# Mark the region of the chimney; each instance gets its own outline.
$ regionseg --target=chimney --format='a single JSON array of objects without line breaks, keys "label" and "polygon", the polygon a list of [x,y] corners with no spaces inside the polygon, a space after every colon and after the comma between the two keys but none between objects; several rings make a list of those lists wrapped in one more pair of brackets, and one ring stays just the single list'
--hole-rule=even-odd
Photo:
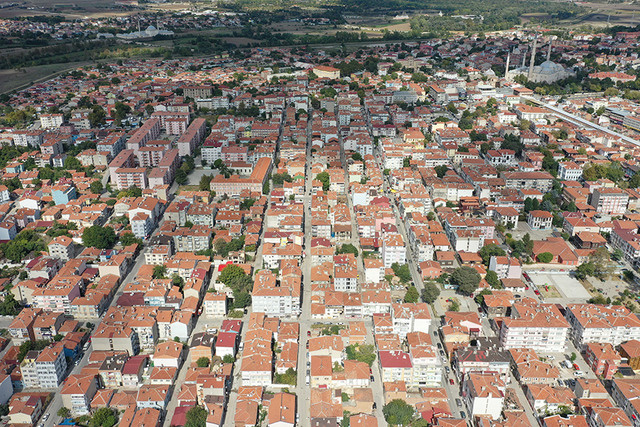
[{"label": "chimney", "polygon": [[531,80],[533,76],[533,70],[535,63],[535,59],[537,44],[537,37],[534,39],[531,57],[529,70],[528,75],[528,80]]}]

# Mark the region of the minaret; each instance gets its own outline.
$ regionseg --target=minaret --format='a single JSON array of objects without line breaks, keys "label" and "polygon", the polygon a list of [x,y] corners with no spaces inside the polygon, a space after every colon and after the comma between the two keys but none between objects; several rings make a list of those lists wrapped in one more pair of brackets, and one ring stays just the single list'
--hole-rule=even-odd
[{"label": "minaret", "polygon": [[552,48],[552,43],[553,39],[551,38],[550,37],[549,43],[547,57],[546,61],[550,61],[551,54]]},{"label": "minaret", "polygon": [[505,71],[505,80],[508,81],[509,81],[509,77],[510,59],[510,50],[509,50],[506,62]]},{"label": "minaret", "polygon": [[528,73],[528,79],[530,82],[533,76],[533,71],[535,63],[535,59],[537,44],[537,36],[534,40],[533,45],[531,57],[529,70]]}]

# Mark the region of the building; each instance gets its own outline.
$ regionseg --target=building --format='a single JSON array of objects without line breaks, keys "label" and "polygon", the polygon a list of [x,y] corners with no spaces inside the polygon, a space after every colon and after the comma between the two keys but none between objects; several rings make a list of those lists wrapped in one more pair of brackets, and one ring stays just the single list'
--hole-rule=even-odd
[{"label": "building", "polygon": [[626,212],[629,201],[629,194],[623,190],[616,188],[596,188],[592,195],[590,204],[595,208],[598,213],[612,215],[620,215]]},{"label": "building", "polygon": [[566,308],[566,318],[571,326],[571,338],[576,347],[580,349],[586,349],[586,343],[609,343],[613,346],[617,346],[629,340],[640,340],[640,319],[625,306],[610,306],[591,304],[569,304]]},{"label": "building", "polygon": [[388,234],[383,237],[381,251],[382,258],[385,268],[390,268],[395,263],[402,265],[406,263],[406,248],[402,236],[399,234]]},{"label": "building", "polygon": [[527,219],[527,224],[534,230],[551,229],[552,225],[553,216],[550,212],[541,210],[534,210],[529,212]]},{"label": "building", "polygon": [[505,387],[505,383],[494,374],[483,374],[471,373],[463,380],[462,387],[462,393],[467,405],[471,412],[470,416],[486,416],[494,420],[499,419],[503,407]]},{"label": "building", "polygon": [[340,70],[333,67],[320,65],[313,68],[313,73],[315,74],[320,78],[324,78],[331,79],[335,80],[340,78]]},{"label": "building", "polygon": [[566,341],[569,335],[570,325],[554,304],[541,304],[531,299],[526,299],[512,305],[511,317],[503,319],[502,325],[499,332],[501,345],[506,349],[517,348],[528,348],[535,351],[550,352],[563,352],[566,348]]},{"label": "building", "polygon": [[558,165],[558,179],[565,181],[579,181],[582,177],[582,167],[578,165],[574,162],[560,162]]}]

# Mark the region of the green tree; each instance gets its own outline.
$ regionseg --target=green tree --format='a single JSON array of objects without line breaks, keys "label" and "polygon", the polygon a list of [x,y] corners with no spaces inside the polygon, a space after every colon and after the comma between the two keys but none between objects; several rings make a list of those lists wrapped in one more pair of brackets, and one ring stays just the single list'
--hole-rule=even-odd
[{"label": "green tree", "polygon": [[549,252],[545,252],[538,254],[537,258],[539,262],[544,263],[548,263],[552,261],[553,259],[553,254]]},{"label": "green tree", "polygon": [[154,279],[165,279],[166,277],[167,271],[167,267],[164,265],[155,265],[153,269],[153,273],[152,274]]},{"label": "green tree", "polygon": [[434,168],[436,173],[439,178],[443,178],[448,170],[449,169],[448,166],[444,165],[439,165]]},{"label": "green tree", "polygon": [[184,185],[188,182],[188,178],[187,174],[184,170],[180,169],[179,168],[176,172],[175,177],[175,181],[180,185]]},{"label": "green tree", "polygon": [[118,239],[113,228],[106,226],[95,225],[84,229],[82,237],[83,245],[87,247],[94,247],[100,249],[111,249]]},{"label": "green tree", "polygon": [[325,171],[320,173],[315,178],[321,182],[323,187],[323,191],[328,191],[330,187],[330,178],[329,174]]},{"label": "green tree", "polygon": [[206,420],[208,416],[208,411],[201,406],[196,405],[189,410],[186,414],[186,420],[185,427],[206,427]]},{"label": "green tree", "polygon": [[440,293],[440,289],[436,283],[430,282],[425,283],[425,284],[421,294],[421,297],[423,301],[430,304],[436,301]]},{"label": "green tree", "polygon": [[485,274],[485,279],[490,286],[494,289],[498,289],[502,288],[501,282],[500,281],[495,271],[490,270]]},{"label": "green tree", "polygon": [[491,295],[492,293],[492,291],[487,289],[483,289],[482,291],[477,294],[474,298],[474,300],[478,305],[482,306],[484,302],[484,297],[487,295]]},{"label": "green tree", "polygon": [[111,427],[117,424],[118,420],[118,415],[116,411],[111,408],[100,408],[94,413],[89,424],[90,427]]},{"label": "green tree", "polygon": [[345,351],[347,356],[347,359],[352,360],[356,360],[361,362],[366,363],[371,367],[376,358],[376,351],[373,345],[367,344],[359,345],[361,344],[354,344],[346,347]]},{"label": "green tree", "polygon": [[212,180],[213,179],[211,175],[204,175],[200,177],[199,186],[199,190],[202,191],[209,191],[210,189],[210,184]]},{"label": "green tree", "polygon": [[407,303],[417,303],[419,300],[420,295],[419,295],[418,291],[415,286],[410,286],[405,294],[404,298],[404,302]]},{"label": "green tree", "polygon": [[482,258],[482,261],[484,265],[488,266],[492,256],[505,256],[506,252],[498,245],[492,243],[484,246],[478,251],[478,255]]},{"label": "green tree", "polygon": [[129,232],[125,232],[127,233],[123,233],[120,237],[120,242],[124,247],[134,244],[142,245],[143,243],[142,239],[135,237],[134,233]]},{"label": "green tree", "polygon": [[392,265],[392,269],[395,275],[399,278],[401,282],[406,283],[410,281],[411,281],[411,273],[408,264],[404,264],[400,265],[399,263],[393,263]]},{"label": "green tree", "polygon": [[383,407],[383,414],[387,423],[393,426],[408,426],[414,417],[414,408],[401,399],[394,399]]},{"label": "green tree", "polygon": [[90,189],[92,193],[97,194],[102,194],[103,190],[103,186],[101,181],[99,180],[95,180],[97,181],[92,182],[90,186]]},{"label": "green tree", "polygon": [[218,281],[225,284],[226,286],[230,286],[233,282],[247,275],[246,274],[243,268],[239,266],[234,264],[230,264],[225,267],[220,273],[218,277]]},{"label": "green tree", "polygon": [[222,362],[227,364],[231,363],[234,363],[235,361],[235,359],[233,355],[229,354],[225,354],[222,360],[224,361]]},{"label": "green tree", "polygon": [[64,407],[62,407],[57,411],[57,415],[63,418],[69,418],[71,414],[71,412],[68,408]]},{"label": "green tree", "polygon": [[202,368],[209,367],[210,363],[210,359],[204,356],[197,359],[196,364],[197,366]]},{"label": "green tree", "polygon": [[357,257],[359,252],[358,251],[356,247],[352,244],[344,244],[340,246],[340,247],[336,249],[336,254],[346,254],[350,253]]},{"label": "green tree", "polygon": [[464,266],[458,268],[452,273],[451,278],[451,283],[458,286],[458,291],[463,294],[470,295],[475,292],[480,282],[481,277],[477,270],[471,267]]},{"label": "green tree", "polygon": [[64,161],[64,168],[68,170],[76,170],[83,169],[83,167],[81,163],[76,157],[68,156]]}]

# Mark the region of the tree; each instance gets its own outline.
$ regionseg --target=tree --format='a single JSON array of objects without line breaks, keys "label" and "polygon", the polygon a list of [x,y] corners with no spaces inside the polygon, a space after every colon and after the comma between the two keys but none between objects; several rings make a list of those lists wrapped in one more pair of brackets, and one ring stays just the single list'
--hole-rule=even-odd
[{"label": "tree", "polygon": [[572,352],[570,356],[570,358],[571,362],[575,362],[575,361],[577,358],[577,356],[575,352]]},{"label": "tree", "polygon": [[199,185],[199,190],[202,191],[209,191],[210,189],[210,184],[212,180],[212,176],[210,175],[204,175],[200,178]]},{"label": "tree", "polygon": [[471,295],[477,288],[480,282],[481,278],[480,274],[474,268],[465,266],[457,268],[452,274],[451,277],[451,283],[458,286],[458,291],[466,295]]},{"label": "tree", "polygon": [[186,414],[186,420],[185,427],[206,427],[206,420],[208,416],[208,411],[201,406],[193,406]]},{"label": "tree", "polygon": [[90,184],[90,189],[92,193],[97,194],[102,194],[103,190],[103,186],[101,181],[100,180],[96,180]]},{"label": "tree", "polygon": [[494,289],[498,289],[502,288],[501,282],[500,281],[495,271],[490,270],[485,274],[485,279],[490,286]]},{"label": "tree", "polygon": [[143,242],[142,239],[135,237],[135,235],[134,234],[130,232],[126,232],[121,235],[120,240],[120,242],[124,247],[134,244],[142,245]]},{"label": "tree", "polygon": [[357,249],[354,245],[350,244],[343,244],[337,249],[336,250],[336,254],[345,254],[350,253],[354,255],[356,258],[358,255],[358,251]]},{"label": "tree", "polygon": [[326,172],[322,172],[317,175],[316,174],[316,179],[320,181],[321,182],[323,187],[323,191],[328,191],[330,187],[330,178],[329,174],[325,171]]},{"label": "tree", "polygon": [[430,304],[436,301],[440,293],[440,288],[434,282],[428,282],[424,284],[424,288],[422,291],[421,297],[423,301]]},{"label": "tree", "polygon": [[71,412],[68,408],[64,407],[62,407],[57,411],[57,415],[63,418],[69,418],[71,414]]},{"label": "tree", "polygon": [[184,185],[188,182],[188,178],[187,174],[184,170],[180,169],[179,168],[176,172],[175,177],[175,181],[180,185]]},{"label": "tree", "polygon": [[476,295],[474,299],[474,300],[478,305],[482,306],[484,302],[484,297],[487,295],[491,295],[492,293],[492,291],[487,289],[484,289]]},{"label": "tree", "polygon": [[492,256],[505,256],[506,252],[498,245],[492,243],[484,246],[478,252],[478,254],[482,259],[483,264],[488,266]]},{"label": "tree", "polygon": [[111,427],[117,424],[118,420],[118,414],[111,408],[99,408],[94,414],[89,424],[90,427]]},{"label": "tree", "polygon": [[448,170],[448,166],[444,165],[439,165],[434,168],[436,173],[439,178],[443,178]]},{"label": "tree", "polygon": [[153,278],[156,279],[165,279],[166,277],[167,271],[167,267],[164,265],[155,265],[153,269]]},{"label": "tree", "polygon": [[113,228],[106,226],[95,225],[84,229],[82,237],[83,245],[87,247],[94,247],[100,249],[111,249],[118,239]]},{"label": "tree", "polygon": [[359,345],[361,344],[354,344],[346,347],[345,351],[347,356],[347,360],[356,360],[361,362],[366,363],[371,367],[376,358],[376,351],[373,345],[367,344]]},{"label": "tree", "polygon": [[401,282],[406,283],[410,281],[411,281],[411,273],[408,264],[404,264],[400,265],[399,263],[393,263],[392,265],[392,269],[395,275],[399,278]]},{"label": "tree", "polygon": [[269,194],[270,190],[269,182],[267,181],[266,181],[263,186],[262,192],[266,195]]},{"label": "tree", "polygon": [[209,367],[210,363],[210,359],[208,358],[203,356],[203,357],[198,358],[196,362],[197,366],[203,368]]},{"label": "tree", "polygon": [[351,159],[355,161],[363,161],[362,155],[358,152],[357,152],[353,154],[352,153]]},{"label": "tree", "polygon": [[81,163],[76,157],[70,156],[65,158],[64,163],[64,168],[67,170],[75,170],[82,169],[83,167]]},{"label": "tree", "polygon": [[235,361],[235,359],[233,355],[229,354],[225,354],[222,360],[223,360],[223,363],[227,363],[227,364],[236,362]]},{"label": "tree", "polygon": [[576,268],[575,273],[576,278],[580,280],[583,280],[587,278],[587,276],[594,276],[595,274],[595,265],[591,262],[585,262],[587,263],[583,263]]},{"label": "tree", "polygon": [[552,261],[554,257],[552,253],[548,252],[545,252],[538,254],[537,258],[539,262],[544,263],[548,263]]},{"label": "tree", "polygon": [[218,277],[218,281],[225,284],[226,286],[230,286],[232,282],[247,275],[246,274],[243,268],[237,265],[231,264],[225,267],[221,272]]},{"label": "tree", "polygon": [[407,303],[417,303],[419,299],[419,295],[418,291],[415,286],[410,286],[407,291],[404,297],[404,302]]},{"label": "tree", "polygon": [[413,418],[414,414],[414,408],[401,399],[394,399],[383,407],[383,414],[387,423],[391,425],[397,425],[408,426]]},{"label": "tree", "polygon": [[611,259],[616,262],[621,260],[624,256],[624,252],[621,249],[617,248],[612,252],[611,257]]}]

